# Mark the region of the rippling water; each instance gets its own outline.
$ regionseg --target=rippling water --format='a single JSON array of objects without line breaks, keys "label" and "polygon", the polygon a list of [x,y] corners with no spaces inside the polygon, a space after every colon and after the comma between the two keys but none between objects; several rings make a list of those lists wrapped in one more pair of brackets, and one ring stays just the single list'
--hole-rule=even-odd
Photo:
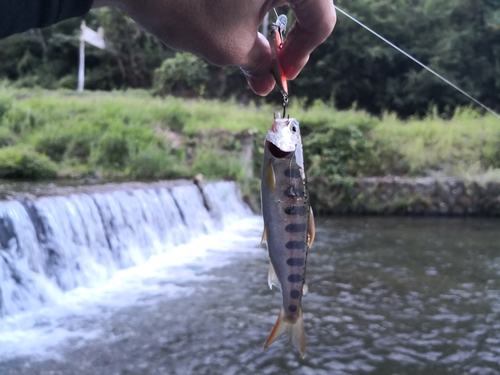
[{"label": "rippling water", "polygon": [[[314,316],[313,328],[318,334],[312,334],[321,349],[321,366],[337,370],[341,373],[355,373],[364,371],[376,374],[428,373],[433,374],[496,374],[500,369],[499,273],[500,269],[500,237],[497,220],[460,219],[384,218],[340,219],[327,220],[321,225],[317,255],[311,257],[310,284],[315,286],[310,310]],[[319,265],[327,263],[333,266],[329,269]]]},{"label": "rippling water", "polygon": [[[307,340],[307,357],[301,360],[287,339],[279,340],[263,353],[262,347],[276,319],[281,299],[278,291],[269,291],[267,284],[267,257],[265,251],[255,247],[260,238],[260,219],[254,219],[212,242],[206,255],[184,266],[160,268],[151,275],[138,273],[139,280],[112,291],[123,303],[111,305],[102,300],[93,304],[92,315],[84,312],[61,314],[48,323],[41,333],[29,336],[35,343],[38,336],[50,350],[25,350],[0,360],[0,374],[355,374],[500,374],[500,221],[493,219],[407,218],[349,218],[318,219],[316,241],[310,253],[308,267],[309,292],[303,301]],[[69,336],[50,345],[45,342],[52,331],[71,331]],[[133,289],[133,297],[127,305],[126,299]]]}]

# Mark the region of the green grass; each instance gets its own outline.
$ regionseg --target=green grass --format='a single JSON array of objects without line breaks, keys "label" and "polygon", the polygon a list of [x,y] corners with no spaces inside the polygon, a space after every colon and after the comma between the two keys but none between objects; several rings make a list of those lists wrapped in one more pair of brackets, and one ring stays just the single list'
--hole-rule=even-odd
[{"label": "green grass", "polygon": [[35,152],[27,148],[17,147],[6,147],[4,148],[0,148],[0,178],[6,178],[24,180],[35,180],[52,179],[56,177],[56,173],[57,167],[49,158],[44,155]]},{"label": "green grass", "polygon": [[439,174],[449,176],[462,176],[472,173],[481,173],[493,169],[500,168],[500,120],[492,115],[480,116],[473,110],[466,108],[459,110],[451,120],[442,120],[431,114],[423,120],[411,120],[403,124],[392,115],[385,115],[372,134],[374,141],[379,144],[385,144],[386,149],[394,149],[399,154],[406,165],[407,173],[411,175],[428,175]]},{"label": "green grass", "polygon": [[[272,123],[273,111],[279,109],[268,105],[242,105],[232,101],[187,100],[171,97],[162,98],[152,97],[147,91],[99,92],[50,91],[37,89],[13,89],[0,85],[0,163],[0,168],[7,168],[4,176],[12,178],[50,178],[54,176],[75,178],[95,170],[105,176],[125,178],[177,178],[202,173],[209,178],[246,179],[245,168],[240,157],[241,144],[237,134],[251,129],[255,134],[254,155],[254,173],[259,176],[264,134]],[[394,115],[386,114],[379,119],[357,110],[337,111],[326,103],[316,102],[306,109],[302,100],[292,98],[289,113],[300,121],[309,176],[330,176],[405,175],[414,176],[437,175],[466,177],[480,175],[494,177],[500,175],[500,121],[492,115],[482,116],[470,109],[461,109],[449,120],[443,120],[431,113],[423,120],[400,121]],[[25,168],[31,172],[21,173],[21,168]],[[26,159],[19,158],[25,153]],[[40,173],[33,172],[39,167]]]}]

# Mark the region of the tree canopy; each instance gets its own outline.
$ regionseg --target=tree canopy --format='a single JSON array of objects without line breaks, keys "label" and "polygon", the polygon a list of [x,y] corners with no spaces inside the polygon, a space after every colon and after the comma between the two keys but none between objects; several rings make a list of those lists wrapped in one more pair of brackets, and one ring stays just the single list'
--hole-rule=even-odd
[{"label": "tree canopy", "polygon": [[[500,111],[500,0],[337,0],[337,5],[490,107]],[[326,42],[314,51],[306,68],[290,86],[292,97],[304,97],[306,104],[318,99],[333,103],[339,110],[356,106],[377,115],[385,111],[395,112],[401,117],[425,115],[432,106],[445,116],[457,107],[471,104],[468,99],[346,17],[339,13],[336,29]],[[104,27],[109,48],[103,51],[90,47],[86,49],[86,89],[103,90],[134,88],[153,88],[158,94],[168,94],[225,98],[233,97],[245,102],[256,97],[251,93],[242,74],[235,68],[218,68],[201,61],[197,63],[174,52],[142,30],[123,13],[115,9],[105,8],[91,11],[85,18],[87,25],[95,29],[99,26]],[[0,79],[10,80],[15,87],[76,88],[80,19],[71,19],[45,29],[35,29],[0,41]],[[280,95],[271,95],[270,100],[280,101]]]}]

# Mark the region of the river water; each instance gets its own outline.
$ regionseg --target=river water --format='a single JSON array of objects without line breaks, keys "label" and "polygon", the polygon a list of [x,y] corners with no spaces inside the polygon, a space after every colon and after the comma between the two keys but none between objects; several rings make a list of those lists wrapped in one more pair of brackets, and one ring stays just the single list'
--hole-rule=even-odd
[{"label": "river water", "polygon": [[145,264],[118,272],[107,285],[99,288],[80,288],[69,292],[65,304],[10,317],[0,324],[0,374],[229,374],[500,374],[500,222],[495,219],[344,217],[318,219],[316,241],[308,257],[308,277],[309,291],[303,301],[307,343],[307,356],[303,361],[286,338],[273,343],[267,351],[261,350],[278,314],[281,297],[277,290],[270,291],[267,286],[268,259],[265,251],[256,246],[260,240],[261,218],[252,217],[234,224],[222,233],[203,237],[166,254],[154,257]]}]

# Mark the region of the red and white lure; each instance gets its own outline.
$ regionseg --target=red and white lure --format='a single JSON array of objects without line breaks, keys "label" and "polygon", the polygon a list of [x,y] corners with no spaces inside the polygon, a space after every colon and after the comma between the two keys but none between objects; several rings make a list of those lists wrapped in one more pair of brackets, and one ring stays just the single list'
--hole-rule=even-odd
[{"label": "red and white lure", "polygon": [[269,35],[269,43],[270,43],[273,60],[272,69],[272,73],[283,96],[283,118],[284,118],[289,99],[287,79],[280,62],[280,56],[284,41],[284,34],[286,30],[287,20],[287,16],[282,14],[278,16],[276,21],[271,24]]}]

